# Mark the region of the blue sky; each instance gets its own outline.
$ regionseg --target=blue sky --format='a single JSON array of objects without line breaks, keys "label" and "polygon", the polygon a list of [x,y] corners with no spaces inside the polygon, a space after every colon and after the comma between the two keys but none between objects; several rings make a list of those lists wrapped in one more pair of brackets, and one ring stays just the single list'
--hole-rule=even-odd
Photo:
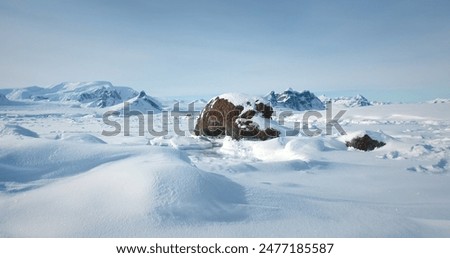
[{"label": "blue sky", "polygon": [[300,90],[306,89],[331,95],[360,92],[370,98],[399,101],[418,100],[450,96],[450,1],[382,1],[320,1],[209,0],[199,1],[91,0],[87,1],[47,0],[36,1],[0,0],[0,88],[55,84],[64,81],[82,81],[105,80],[143,90],[154,96],[209,95],[233,91],[255,94],[264,94],[272,90],[280,91],[290,87]]}]

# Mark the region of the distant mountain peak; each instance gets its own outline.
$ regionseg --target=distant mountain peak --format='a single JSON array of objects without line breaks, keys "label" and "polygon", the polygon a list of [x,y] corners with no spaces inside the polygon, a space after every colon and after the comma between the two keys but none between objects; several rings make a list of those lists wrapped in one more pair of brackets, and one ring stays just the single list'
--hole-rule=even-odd
[{"label": "distant mountain peak", "polygon": [[368,106],[372,105],[370,101],[360,94],[355,95],[357,96],[349,97],[343,97],[331,98],[324,96],[320,96],[320,99],[325,102],[330,100],[333,104],[346,106],[347,107],[357,107]]},{"label": "distant mountain peak", "polygon": [[147,96],[147,93],[146,95],[145,91],[142,90],[142,92],[141,90],[138,96],[138,98],[143,98]]},{"label": "distant mountain peak", "polygon": [[[159,101],[154,98],[149,96],[142,90],[135,97],[130,99],[126,101],[130,110],[135,111],[140,111],[144,113],[146,113],[150,111],[153,112],[158,112],[162,111],[162,105]],[[125,105],[121,103],[112,107],[113,110],[116,110],[121,112],[121,114],[124,110]]]},{"label": "distant mountain peak", "polygon": [[265,97],[271,104],[272,106],[277,107],[282,107],[300,111],[307,110],[321,110],[325,109],[325,107],[321,100],[314,95],[313,93],[308,90],[306,90],[299,92],[289,87],[288,89],[281,93],[276,93],[272,91]]},{"label": "distant mountain peak", "polygon": [[295,91],[292,87],[288,87],[285,91],[286,92],[295,92]]}]

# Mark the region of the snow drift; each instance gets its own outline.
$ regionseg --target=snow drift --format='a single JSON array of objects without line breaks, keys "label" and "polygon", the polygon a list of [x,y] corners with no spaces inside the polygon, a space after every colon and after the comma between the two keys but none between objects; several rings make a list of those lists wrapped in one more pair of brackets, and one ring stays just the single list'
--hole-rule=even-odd
[{"label": "snow drift", "polygon": [[[110,137],[99,135],[106,126],[102,121],[101,110],[87,107],[75,101],[73,107],[65,101],[42,100],[29,105],[7,106],[0,114],[0,202],[0,237],[450,237],[450,173],[450,126],[449,103],[396,104],[349,109],[342,118],[342,126],[348,135],[333,134],[308,137],[304,135],[290,136],[283,135],[266,141],[234,140],[230,137],[210,138],[178,135],[172,126],[168,126],[168,135],[159,137],[134,134]],[[386,143],[384,147],[365,152],[346,147],[345,142],[367,134],[372,138]],[[301,122],[303,112],[294,112],[284,120],[286,126]],[[155,128],[160,130],[164,123],[162,113],[154,115]],[[247,97],[234,95],[228,96],[243,104],[252,100]],[[325,125],[325,119],[316,119],[309,124],[318,128]],[[132,133],[139,128],[138,119],[130,119]],[[181,128],[186,128],[190,120],[186,117],[180,117]],[[171,118],[166,124],[173,125],[175,120]],[[326,111],[318,111],[324,116]]]},{"label": "snow drift", "polygon": [[85,237],[112,236],[148,236],[164,230],[164,226],[178,226],[209,222],[230,222],[243,220],[247,217],[245,208],[246,200],[243,187],[223,176],[202,171],[191,165],[189,159],[177,150],[146,147],[146,151],[132,158],[104,164],[78,176],[66,178],[34,190],[31,195],[27,192],[11,195],[0,194],[0,236],[37,236],[66,237],[81,236]]},{"label": "snow drift", "polygon": [[35,132],[21,126],[12,124],[6,124],[2,126],[0,124],[0,136],[12,135],[13,136],[22,137],[22,136],[34,138],[39,138],[39,135]]}]

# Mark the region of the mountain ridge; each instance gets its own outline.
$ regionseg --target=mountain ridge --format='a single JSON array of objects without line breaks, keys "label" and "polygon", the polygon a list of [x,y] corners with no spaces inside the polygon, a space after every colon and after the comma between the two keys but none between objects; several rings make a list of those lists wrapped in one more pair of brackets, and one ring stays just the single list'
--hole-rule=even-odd
[{"label": "mountain ridge", "polygon": [[308,90],[305,90],[301,92],[295,90],[290,87],[281,93],[277,93],[274,91],[272,91],[264,97],[273,107],[277,107],[288,108],[299,111],[310,110],[321,110],[325,109],[324,103],[313,93]]},{"label": "mountain ridge", "polygon": [[121,86],[114,86],[111,82],[105,81],[94,81],[90,82],[64,82],[52,85],[48,87],[32,86],[23,88],[15,89],[3,90],[3,91],[8,99],[21,101],[49,101],[72,102],[77,102],[86,107],[96,107],[103,108],[113,106],[135,97],[139,94],[139,92],[129,87]]}]

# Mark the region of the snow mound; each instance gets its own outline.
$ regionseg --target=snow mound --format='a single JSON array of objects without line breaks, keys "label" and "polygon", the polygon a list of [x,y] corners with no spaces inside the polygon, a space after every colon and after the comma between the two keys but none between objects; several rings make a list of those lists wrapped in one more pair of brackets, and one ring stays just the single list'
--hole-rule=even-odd
[{"label": "snow mound", "polygon": [[209,149],[213,147],[213,143],[205,137],[194,136],[190,137],[182,137],[176,136],[178,137],[174,137],[170,140],[170,144],[176,149],[185,150],[191,149],[189,150],[202,149]]},{"label": "snow mound", "polygon": [[35,132],[18,125],[8,124],[7,124],[2,127],[0,127],[0,135],[4,136],[5,135],[24,136],[26,137],[39,138],[39,135]]},{"label": "snow mound", "polygon": [[323,152],[345,150],[347,149],[344,143],[334,138],[328,137],[286,137],[277,139],[273,139],[261,142],[249,141],[240,141],[234,140],[230,137],[225,137],[219,152],[226,155],[237,158],[257,161],[272,162],[296,160],[301,160],[306,162],[310,162],[320,158]]},{"label": "snow mound", "polygon": [[87,148],[83,145],[79,143],[66,141],[51,141],[41,138],[34,141],[18,141],[14,139],[6,139],[1,142],[9,145],[0,145],[0,191],[20,191],[46,184],[50,180],[75,175],[86,171],[101,164],[128,157],[137,152],[122,146],[116,146],[112,147],[108,145],[98,144],[93,144]]},{"label": "snow mound", "polygon": [[157,137],[149,140],[149,145],[158,146],[170,146],[176,149],[183,150],[201,150],[213,148],[213,144],[208,138],[200,136],[190,136],[182,137],[178,136],[168,137],[160,136],[162,137]]},{"label": "snow mound", "polygon": [[60,139],[68,141],[76,142],[80,143],[99,144],[106,144],[106,142],[97,137],[90,134],[83,133],[85,134],[80,134],[62,135]]},{"label": "snow mound", "polygon": [[326,108],[322,101],[318,98],[311,92],[307,90],[300,92],[296,91],[289,87],[288,89],[281,93],[276,93],[273,91],[268,94],[265,98],[270,102],[273,107],[282,107],[291,109],[299,111],[310,110],[322,110]]},{"label": "snow mound", "polygon": [[246,217],[245,210],[242,206],[246,203],[245,194],[243,187],[221,175],[204,172],[190,165],[190,159],[176,159],[179,153],[175,151],[176,155],[165,156],[165,162],[158,167],[152,169],[155,177],[156,192],[152,196],[153,210],[161,219],[166,220],[171,219],[174,223],[178,224],[180,219],[185,222],[196,221],[230,221],[241,220]]},{"label": "snow mound", "polygon": [[20,193],[13,195],[0,195],[0,225],[2,235],[67,237],[80,236],[89,237],[110,236],[156,236],[175,225],[192,226],[207,222],[232,222],[247,219],[245,188],[221,175],[204,172],[191,165],[187,157],[179,151],[166,148],[150,147],[145,154],[131,158],[102,165],[79,176],[67,178],[34,190],[32,194]]},{"label": "snow mound", "polygon": [[430,174],[441,174],[445,173],[449,171],[449,167],[448,162],[446,159],[440,159],[436,164],[430,165],[421,165],[407,168],[408,171],[416,172],[420,172]]}]

